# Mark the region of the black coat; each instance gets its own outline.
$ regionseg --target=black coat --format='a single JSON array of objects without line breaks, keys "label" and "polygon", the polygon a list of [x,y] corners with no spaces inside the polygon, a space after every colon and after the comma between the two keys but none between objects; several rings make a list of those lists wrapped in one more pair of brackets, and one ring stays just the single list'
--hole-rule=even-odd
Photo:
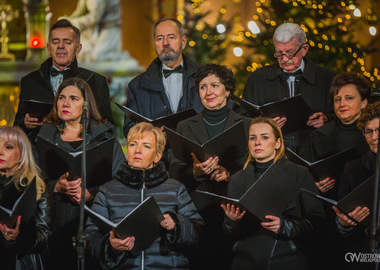
[{"label": "black coat", "polygon": [[[33,144],[35,136],[39,133],[39,127],[31,130],[25,128],[24,119],[27,112],[24,104],[21,100],[34,100],[51,103],[54,103],[54,93],[50,81],[50,68],[52,65],[52,59],[50,58],[41,64],[40,69],[30,73],[21,79],[21,90],[19,100],[20,100],[16,114],[14,124],[21,127],[29,137]],[[92,71],[79,67],[76,59],[70,66],[70,69],[68,73],[64,75],[64,79],[74,77],[79,77],[86,81],[92,89],[97,105],[98,110],[103,119],[113,122],[112,114],[110,105],[110,101],[108,85],[105,77]]]},{"label": "black coat", "polygon": [[[348,149],[341,148],[339,142],[340,138],[339,133],[339,129],[338,127],[340,120],[334,119],[323,126],[313,131],[310,135],[306,142],[302,147],[300,151],[300,155],[307,160],[311,162],[326,158],[332,155]],[[360,155],[368,150],[368,146],[366,142],[364,137],[359,129],[358,129],[355,124],[345,128],[351,130],[353,134],[357,135],[352,137],[352,142],[346,144],[352,147],[357,149]]]},{"label": "black coat", "polygon": [[[73,204],[64,194],[53,194],[53,207],[52,230],[53,234],[47,250],[44,256],[47,262],[47,268],[52,267],[52,269],[72,269],[76,264],[76,253],[72,246],[72,237],[77,234],[79,218],[79,205]],[[91,120],[90,125],[91,127],[88,133],[88,147],[110,138],[116,138],[113,125],[109,123],[102,123],[96,124],[96,120]],[[83,147],[80,145],[77,149],[73,149],[69,143],[62,140],[56,126],[49,124],[43,124],[37,137],[37,141],[39,137],[49,140],[69,152],[79,151]],[[115,139],[112,164],[112,176],[115,176],[121,164],[126,161],[120,145],[117,139]],[[52,194],[58,179],[48,179],[47,187]],[[99,187],[87,188],[94,197]],[[62,251],[68,256],[60,256]]]},{"label": "black coat", "polygon": [[[27,223],[21,222],[19,235],[15,241],[7,242],[3,236],[3,234],[0,234],[0,239],[1,269],[8,270],[44,269],[42,267],[39,253],[45,248],[51,233],[49,226],[50,218],[48,207],[48,197],[45,192],[37,203],[37,209],[35,214]],[[13,183],[6,185],[11,179],[4,176],[0,175],[0,205],[11,210],[15,202],[23,192],[23,187],[20,191],[16,189]]]},{"label": "black coat", "polygon": [[[207,131],[205,122],[204,122],[202,113],[180,122],[177,127],[177,132],[189,139],[199,144],[203,144],[210,139]],[[196,188],[203,182],[196,181],[192,171],[193,167],[192,163],[188,164],[181,161],[172,155],[169,174],[172,177],[182,182],[191,193]],[[236,124],[243,119],[247,139],[248,135],[251,118],[245,117],[233,111],[229,111],[227,121],[223,130],[225,130]],[[222,183],[217,183],[214,181],[210,181],[209,177],[204,179],[208,186],[207,191],[214,192],[221,194],[226,193],[228,187]],[[225,167],[232,174],[241,169],[246,161],[247,155],[245,155]]]},{"label": "black coat", "polygon": [[[157,58],[149,65],[146,71],[135,78],[129,83],[127,97],[127,107],[140,114],[153,120],[159,117],[169,115],[173,113],[163,84],[161,71],[162,65],[161,61]],[[177,112],[193,108],[196,112],[200,112],[203,108],[203,106],[194,85],[195,81],[194,76],[197,69],[197,65],[183,54],[184,67],[183,78],[183,94],[178,105]],[[126,138],[129,130],[135,123],[131,121],[128,117],[125,117],[123,131]]]},{"label": "black coat", "polygon": [[[188,269],[188,261],[184,253],[184,251],[198,242],[199,235],[202,225],[202,221],[184,186],[176,180],[169,178],[164,166],[161,161],[154,167],[145,171],[139,170],[133,170],[125,163],[121,166],[116,179],[103,185],[100,189],[94,200],[92,207],[93,210],[108,219],[116,223],[127,215],[145,199],[150,196],[154,197],[158,204],[162,213],[168,213],[176,223],[175,229],[171,231],[161,230],[161,236],[149,247],[143,253],[123,252],[114,251],[109,242],[109,233],[105,233],[99,231],[95,224],[89,219],[86,226],[86,231],[89,235],[88,246],[88,251],[95,260],[101,264],[103,269]],[[144,268],[141,266],[144,262]]]},{"label": "black coat", "polygon": [[[333,113],[332,100],[329,91],[332,80],[335,75],[332,71],[314,64],[309,58],[304,57],[305,67],[299,81],[295,83],[295,95],[300,94],[314,112],[323,112],[327,117]],[[263,67],[253,72],[247,79],[242,98],[252,103],[260,106],[270,102],[278,101],[285,98],[289,97],[289,87],[287,82],[287,78],[283,75],[283,71],[277,63]],[[284,137],[286,145],[297,151],[303,145],[304,141],[311,129],[302,132],[292,133]]]},{"label": "black coat", "polygon": [[[309,196],[299,192],[299,194],[281,216],[281,223],[278,235],[265,229],[260,225],[260,221],[247,213],[240,222],[235,222],[226,217],[224,224],[224,229],[233,235],[237,241],[234,246],[234,256],[233,269],[307,269],[304,252],[309,238],[319,227],[324,221],[324,212],[321,203]],[[298,189],[303,188],[316,192],[316,187],[307,169],[282,158],[272,166],[277,166],[296,181]],[[231,177],[228,194],[231,198],[240,198],[253,183],[255,168],[251,161],[245,170],[241,170]]]}]

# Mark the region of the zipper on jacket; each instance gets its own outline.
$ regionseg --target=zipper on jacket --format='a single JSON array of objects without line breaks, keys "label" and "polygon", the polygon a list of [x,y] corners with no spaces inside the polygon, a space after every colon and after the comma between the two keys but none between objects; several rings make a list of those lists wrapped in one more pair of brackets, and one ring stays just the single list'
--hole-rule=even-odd
[{"label": "zipper on jacket", "polygon": [[[142,177],[142,182],[143,180],[141,191],[141,195],[140,202],[141,204],[144,200],[145,181],[145,170],[143,170]],[[145,269],[144,260],[144,255],[145,257],[144,249],[141,253],[141,270],[144,270]]]}]

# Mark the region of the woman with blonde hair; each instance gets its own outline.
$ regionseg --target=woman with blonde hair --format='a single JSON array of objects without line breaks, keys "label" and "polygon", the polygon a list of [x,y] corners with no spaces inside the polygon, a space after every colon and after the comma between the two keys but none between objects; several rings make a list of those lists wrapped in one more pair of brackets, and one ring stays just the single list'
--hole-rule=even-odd
[{"label": "woman with blonde hair", "polygon": [[44,248],[51,233],[48,225],[49,219],[47,213],[48,203],[45,194],[45,185],[40,176],[40,171],[35,162],[32,151],[32,147],[28,138],[24,132],[18,127],[2,126],[0,129],[0,205],[8,209],[12,209],[13,205],[33,179],[36,178],[36,187],[37,209],[32,218],[25,222],[19,215],[15,227],[11,228],[4,224],[0,224],[1,237],[0,242],[0,252],[2,256],[1,264],[3,269],[42,269],[41,261],[38,253]]},{"label": "woman with blonde hair", "polygon": [[163,219],[160,224],[161,228],[161,235],[147,248],[141,252],[133,250],[136,238],[132,235],[123,239],[118,238],[114,231],[105,233],[99,230],[90,218],[86,227],[86,232],[89,236],[88,245],[88,251],[103,269],[189,269],[189,263],[185,252],[198,242],[200,230],[203,224],[202,220],[184,186],[177,180],[170,178],[161,159],[165,146],[165,137],[161,130],[149,123],[139,123],[131,128],[127,137],[127,163],[122,164],[115,179],[103,185],[96,196],[91,209],[115,223],[119,222],[149,196],[153,196],[163,214]]},{"label": "woman with blonde hair", "polygon": [[278,181],[295,181],[295,185],[289,182],[290,187],[296,186],[298,194],[290,204],[288,208],[282,212],[281,216],[265,215],[267,221],[263,222],[249,213],[229,204],[222,206],[226,215],[223,226],[225,231],[233,236],[236,242],[233,248],[233,258],[232,269],[308,269],[304,245],[323,220],[324,216],[322,205],[317,201],[300,193],[300,188],[304,188],[318,192],[316,187],[307,168],[297,165],[284,157],[284,143],[280,128],[271,118],[259,117],[253,119],[250,125],[248,140],[249,156],[244,168],[231,177],[227,196],[234,198],[239,198],[272,166],[277,166],[283,173],[278,176]]}]

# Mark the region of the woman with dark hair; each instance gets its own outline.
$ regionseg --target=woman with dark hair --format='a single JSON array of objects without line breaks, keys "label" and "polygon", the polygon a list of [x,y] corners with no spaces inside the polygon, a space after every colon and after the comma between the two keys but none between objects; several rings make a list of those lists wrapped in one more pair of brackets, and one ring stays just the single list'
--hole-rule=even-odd
[{"label": "woman with dark hair", "polygon": [[105,233],[99,230],[95,224],[89,219],[86,228],[86,232],[89,236],[88,245],[88,251],[103,269],[188,269],[188,260],[185,254],[186,250],[197,243],[203,222],[183,185],[178,181],[169,177],[161,158],[164,150],[166,141],[165,136],[160,129],[149,123],[142,123],[134,125],[130,130],[127,137],[127,163],[123,163],[115,178],[101,187],[95,198],[92,206],[93,210],[113,222],[118,223],[146,198],[153,196],[163,214],[163,219],[160,224],[161,228],[161,235],[147,248],[140,253],[133,250],[136,238],[132,235],[123,239],[118,238],[114,231]]},{"label": "woman with dark hair", "polygon": [[[239,122],[243,121],[247,135],[249,124],[251,119],[243,116],[229,109],[227,105],[230,94],[235,91],[235,81],[232,70],[224,66],[213,64],[208,64],[199,67],[195,76],[195,85],[205,109],[200,113],[179,123],[177,127],[177,132],[197,143],[202,144]],[[170,167],[170,176],[183,182],[190,193],[195,189],[204,190],[226,196],[229,177],[234,172],[242,168],[246,157],[245,155],[227,165],[222,166],[218,156],[208,158],[206,161],[200,162],[192,152],[193,163],[187,163],[180,160],[173,156]],[[228,269],[229,265],[228,262],[230,253],[227,243],[225,243],[221,230],[224,214],[220,207],[211,206],[205,208],[200,211],[201,216],[205,221],[205,232],[198,255],[194,255],[196,263],[200,263],[193,268],[200,269],[210,269],[210,267],[217,269]]]},{"label": "woman with dark hair", "polygon": [[314,234],[324,219],[323,207],[318,201],[300,192],[300,187],[317,192],[307,168],[295,164],[284,157],[284,144],[281,129],[275,121],[269,118],[259,117],[253,119],[250,126],[248,146],[249,156],[243,169],[234,174],[231,178],[228,190],[228,196],[234,198],[240,198],[265,172],[271,166],[277,166],[289,178],[282,178],[278,175],[278,181],[295,181],[298,194],[286,210],[279,216],[268,215],[264,217],[269,221],[263,222],[249,213],[229,204],[221,206],[225,212],[224,230],[232,235],[236,241],[233,247],[233,256],[232,269],[242,270],[247,269],[308,269],[305,253],[306,249],[305,245],[311,245],[310,237]]},{"label": "woman with dark hair", "polygon": [[[366,106],[371,93],[370,86],[367,80],[354,73],[341,73],[334,78],[330,89],[330,93],[333,99],[334,109],[336,118],[323,126],[313,131],[305,144],[300,151],[300,155],[307,160],[312,162],[326,158],[332,155],[351,148],[356,148],[360,155],[366,151],[368,147],[360,131],[356,125],[362,111]],[[333,189],[335,185],[336,180],[329,177],[316,183],[319,190],[324,193]]]},{"label": "woman with dark hair", "polygon": [[[338,191],[338,199],[341,199],[361,184],[370,177],[375,174],[376,160],[376,156],[378,152],[379,126],[380,116],[380,101],[368,105],[362,112],[357,122],[357,126],[362,132],[369,148],[365,154],[360,158],[346,163],[341,179]],[[358,225],[348,218],[335,207],[333,208],[337,215],[336,222],[339,234],[342,238],[344,250],[341,254],[340,261],[345,262],[344,258],[345,252],[370,253],[370,248],[368,238],[365,231],[366,228],[361,224]],[[358,221],[361,221],[368,217],[370,212],[368,208],[373,206],[368,204],[368,207],[356,207],[349,215]],[[364,269],[366,264],[369,269],[373,269],[373,265],[366,263],[357,264],[350,262],[345,265],[345,269]]]},{"label": "woman with dark hair", "polygon": [[[112,175],[115,175],[119,167],[125,160],[121,147],[116,138],[113,125],[103,121],[98,111],[94,97],[90,87],[83,79],[77,78],[71,78],[62,82],[58,89],[53,108],[50,114],[45,117],[44,121],[36,140],[43,139],[49,141],[70,153],[82,150],[83,133],[87,135],[87,147],[90,147],[110,138],[114,138],[112,169]],[[53,234],[46,257],[48,264],[47,266],[53,269],[76,269],[76,253],[72,246],[72,239],[77,233],[79,218],[79,207],[81,196],[81,178],[72,181],[68,181],[69,173],[67,172],[58,179],[49,179],[47,185],[53,195],[54,207],[54,214],[52,228]],[[87,101],[88,111],[88,123],[87,127],[83,127],[81,119],[82,118],[84,101]],[[96,194],[98,187],[95,187],[86,189],[86,202],[91,203],[92,199]],[[60,251],[64,251],[67,256],[62,256]]]},{"label": "woman with dark hair", "polygon": [[36,188],[37,208],[32,218],[26,223],[20,215],[14,228],[10,228],[5,224],[0,224],[1,237],[0,241],[1,269],[8,270],[39,269],[43,269],[39,253],[41,252],[46,245],[51,233],[48,225],[49,221],[47,196],[45,194],[45,184],[43,180],[40,176],[40,171],[35,162],[32,151],[32,147],[27,136],[20,128],[16,127],[2,126],[0,129],[0,205],[11,210],[14,204],[34,178],[36,179]]}]

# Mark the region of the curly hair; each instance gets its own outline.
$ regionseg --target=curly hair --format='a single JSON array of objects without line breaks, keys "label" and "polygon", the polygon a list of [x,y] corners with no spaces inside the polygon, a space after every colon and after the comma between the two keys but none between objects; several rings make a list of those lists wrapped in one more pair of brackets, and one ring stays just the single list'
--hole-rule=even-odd
[{"label": "curly hair", "polygon": [[369,104],[363,109],[359,118],[357,122],[357,126],[360,130],[365,129],[366,126],[368,122],[374,119],[379,118],[380,120],[380,101],[378,101],[372,104]]},{"label": "curly hair", "polygon": [[371,88],[369,82],[358,74],[357,73],[349,72],[345,72],[339,74],[335,76],[332,82],[330,89],[330,94],[333,99],[336,95],[337,95],[341,88],[347,85],[351,84],[355,86],[361,97],[361,100],[367,99],[367,101],[371,94]]},{"label": "curly hair", "polygon": [[202,65],[198,68],[196,73],[195,76],[195,84],[197,92],[199,92],[199,86],[201,81],[205,78],[211,75],[214,75],[219,78],[220,82],[225,86],[226,91],[230,91],[232,94],[235,90],[235,82],[234,75],[232,71],[232,70],[225,66],[214,64],[205,64],[207,65]]}]

